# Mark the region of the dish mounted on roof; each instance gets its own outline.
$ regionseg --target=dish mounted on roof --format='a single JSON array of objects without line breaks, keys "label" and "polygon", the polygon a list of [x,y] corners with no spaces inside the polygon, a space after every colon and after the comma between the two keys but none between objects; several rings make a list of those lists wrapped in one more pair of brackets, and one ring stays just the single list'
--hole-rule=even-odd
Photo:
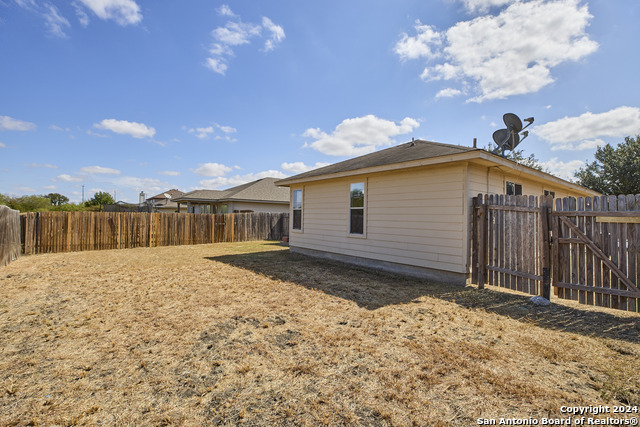
[{"label": "dish mounted on roof", "polygon": [[523,131],[534,122],[534,118],[532,117],[526,118],[527,125],[523,127],[522,122],[518,116],[512,113],[507,113],[502,117],[507,128],[498,130],[493,133],[493,139],[497,146],[493,151],[494,154],[499,154],[504,155],[505,150],[509,150],[513,151],[519,143],[523,141],[528,135],[528,131]]}]

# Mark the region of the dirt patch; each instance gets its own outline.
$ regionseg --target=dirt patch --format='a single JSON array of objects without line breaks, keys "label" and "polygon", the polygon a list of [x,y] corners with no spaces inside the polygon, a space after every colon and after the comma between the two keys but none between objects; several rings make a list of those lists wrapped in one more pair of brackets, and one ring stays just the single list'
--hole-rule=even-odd
[{"label": "dirt patch", "polygon": [[0,271],[0,425],[147,424],[228,425],[471,425],[479,418],[522,417],[560,417],[560,405],[640,405],[640,316],[611,310],[583,308],[566,301],[542,308],[529,303],[527,297],[511,293],[445,286],[299,256],[274,243],[257,242],[42,255],[21,258]]}]

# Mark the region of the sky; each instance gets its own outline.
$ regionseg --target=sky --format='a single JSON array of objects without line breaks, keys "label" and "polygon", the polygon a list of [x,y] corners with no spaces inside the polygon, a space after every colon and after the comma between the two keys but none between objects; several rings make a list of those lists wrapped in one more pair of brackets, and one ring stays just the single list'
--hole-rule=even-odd
[{"label": "sky", "polygon": [[109,192],[119,200],[137,203],[140,191],[150,197],[168,190],[223,189],[264,177],[284,177],[416,139],[471,146],[475,137],[480,148],[490,144],[493,132],[504,127],[503,113],[535,118],[529,137],[517,147],[534,156],[552,173],[566,179],[592,158],[598,145],[617,144],[640,133],[640,87],[637,76],[640,60],[640,3],[636,0],[364,0],[305,2],[297,0],[220,2],[208,0],[0,0],[0,193],[15,196],[56,192],[78,203],[99,191]]}]

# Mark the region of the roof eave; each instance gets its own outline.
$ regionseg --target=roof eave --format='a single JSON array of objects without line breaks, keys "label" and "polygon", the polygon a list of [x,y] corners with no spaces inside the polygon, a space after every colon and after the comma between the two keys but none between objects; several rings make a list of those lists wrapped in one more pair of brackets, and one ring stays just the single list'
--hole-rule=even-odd
[{"label": "roof eave", "polygon": [[551,181],[555,184],[579,192],[587,193],[595,196],[600,195],[600,193],[570,182],[545,172],[526,166],[517,163],[497,155],[480,149],[442,156],[384,165],[358,169],[330,174],[326,174],[296,179],[294,177],[281,180],[275,182],[276,185],[288,187],[293,185],[311,182],[375,173],[442,164],[461,161],[466,161],[483,160],[497,164],[511,170],[529,174],[543,180]]},{"label": "roof eave", "polygon": [[325,174],[314,176],[295,179],[295,177],[285,178],[275,182],[276,185],[287,187],[296,184],[324,180],[348,177],[358,175],[398,170],[416,167],[435,165],[457,161],[469,160],[476,157],[479,150],[473,150],[460,153],[446,155],[437,157],[433,157],[396,163],[357,169],[329,174]]}]

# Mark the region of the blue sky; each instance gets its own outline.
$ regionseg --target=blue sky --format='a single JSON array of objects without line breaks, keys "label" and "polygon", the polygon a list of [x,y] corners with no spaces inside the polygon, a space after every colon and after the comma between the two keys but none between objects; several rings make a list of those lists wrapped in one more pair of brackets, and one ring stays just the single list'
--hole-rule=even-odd
[{"label": "blue sky", "polygon": [[592,157],[598,144],[621,142],[625,136],[640,134],[640,87],[637,76],[639,67],[640,3],[636,0],[434,0],[301,2],[293,0],[249,2],[110,0],[0,0],[0,193],[15,195],[59,192],[78,202],[98,191],[115,192],[118,200],[137,201],[140,190],[151,196],[169,189],[225,188],[266,176],[283,177],[418,138],[470,147],[474,136],[482,148],[492,141],[492,133],[503,126],[502,115],[507,112],[536,117],[529,136],[519,148],[536,155],[551,172],[565,178]]}]

